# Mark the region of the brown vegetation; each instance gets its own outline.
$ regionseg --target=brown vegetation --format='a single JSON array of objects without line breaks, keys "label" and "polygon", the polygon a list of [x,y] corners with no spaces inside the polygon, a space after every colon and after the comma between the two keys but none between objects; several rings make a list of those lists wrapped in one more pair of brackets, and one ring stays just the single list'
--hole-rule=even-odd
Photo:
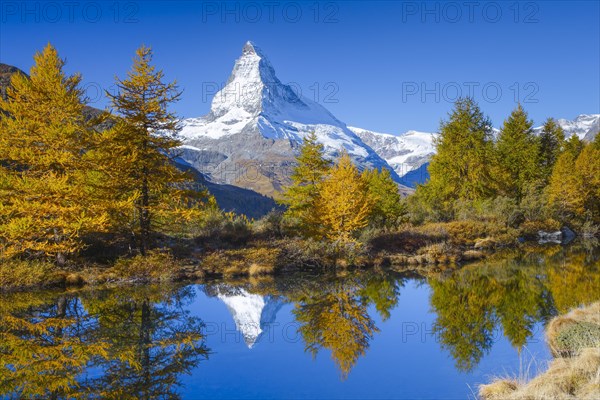
[{"label": "brown vegetation", "polygon": [[528,382],[520,382],[515,379],[499,379],[489,384],[480,386],[479,393],[480,397],[485,400],[558,400],[565,399],[590,400],[600,398],[600,301],[587,307],[575,309],[565,315],[557,317],[550,322],[546,331],[548,342],[556,358],[551,363],[546,371]]}]

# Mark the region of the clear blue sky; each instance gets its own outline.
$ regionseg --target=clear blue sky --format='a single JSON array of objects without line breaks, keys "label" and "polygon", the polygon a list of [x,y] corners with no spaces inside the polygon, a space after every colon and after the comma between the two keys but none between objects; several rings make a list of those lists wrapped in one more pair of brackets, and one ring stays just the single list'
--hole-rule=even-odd
[{"label": "clear blue sky", "polygon": [[224,84],[245,41],[252,40],[267,53],[282,82],[294,82],[304,95],[318,100],[347,124],[385,132],[398,133],[409,130],[435,131],[450,109],[458,91],[465,95],[471,91],[497,127],[520,100],[538,125],[548,116],[572,118],[581,113],[600,113],[600,1],[530,1],[516,3],[512,1],[442,2],[307,2],[275,1],[268,3],[221,2],[107,1],[51,2],[28,2],[3,0],[0,4],[0,61],[29,71],[34,53],[50,41],[66,59],[68,72],[81,72],[95,106],[105,107],[105,100],[96,98],[95,87],[110,88],[115,74],[123,77],[129,68],[134,51],[142,42],[154,48],[156,64],[164,69],[169,79],[177,79],[185,93],[175,110],[184,117],[201,116],[209,110],[210,102],[203,90],[207,83]]}]

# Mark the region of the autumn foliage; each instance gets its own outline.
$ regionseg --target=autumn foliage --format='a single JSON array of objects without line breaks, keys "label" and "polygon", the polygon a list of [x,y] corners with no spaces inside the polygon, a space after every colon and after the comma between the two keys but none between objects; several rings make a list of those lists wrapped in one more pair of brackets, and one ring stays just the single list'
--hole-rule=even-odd
[{"label": "autumn foliage", "polygon": [[[64,63],[53,46],[49,45],[37,55],[29,76],[13,74],[6,98],[0,101],[0,260],[50,258],[61,264],[86,246],[86,236],[111,232],[124,235],[142,254],[151,244],[152,233],[163,225],[196,218],[209,200],[205,191],[193,186],[187,176],[175,168],[172,162],[175,147],[180,145],[176,138],[178,120],[167,108],[180,96],[174,83],[163,84],[163,74],[151,65],[151,50],[143,46],[138,50],[134,65],[126,80],[117,80],[118,93],[110,98],[118,115],[101,114],[92,117],[87,113],[80,75],[68,75],[63,71]],[[101,132],[95,127],[108,120],[113,127]]]}]

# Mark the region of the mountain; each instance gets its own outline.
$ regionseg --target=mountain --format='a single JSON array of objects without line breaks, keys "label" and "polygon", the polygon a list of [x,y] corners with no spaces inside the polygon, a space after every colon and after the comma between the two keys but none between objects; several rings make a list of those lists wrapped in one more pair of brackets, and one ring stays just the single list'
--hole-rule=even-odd
[{"label": "mountain", "polygon": [[[427,170],[431,156],[436,153],[433,140],[439,133],[427,133],[415,131],[411,131],[398,135],[377,132],[355,127],[348,127],[355,133],[393,168],[400,177],[400,183],[413,189],[418,184],[424,183],[429,177]],[[558,124],[564,129],[566,139],[576,134],[581,140],[592,141],[600,130],[600,114],[584,114],[577,116],[574,120],[558,119]],[[533,128],[534,134],[539,135],[544,127],[540,126]],[[493,137],[497,139],[500,129],[493,128]]]},{"label": "mountain", "polygon": [[270,329],[276,318],[276,315],[284,303],[276,297],[272,296],[264,296],[250,293],[243,288],[230,286],[225,284],[219,284],[204,289],[208,296],[218,297],[227,307],[231,314],[238,331],[242,336],[249,349],[253,348],[255,344],[259,342],[262,336]]},{"label": "mountain", "polygon": [[319,142],[325,146],[326,157],[334,159],[343,148],[360,168],[386,168],[391,170],[393,178],[399,182],[399,177],[380,155],[360,139],[356,134],[321,105],[307,98],[297,95],[291,87],[282,83],[278,78],[273,67],[263,52],[251,42],[247,42],[243,47],[241,56],[236,61],[227,83],[212,99],[210,112],[202,117],[182,120],[181,136],[184,142],[182,158],[215,182],[231,184],[247,188],[269,195],[277,194],[288,181],[300,146],[306,134],[312,131],[316,133]]},{"label": "mountain", "polygon": [[[565,132],[565,137],[568,138],[576,134],[581,139],[587,141],[593,141],[595,137],[600,131],[600,114],[581,114],[573,120],[559,119],[557,120],[558,124],[562,127]],[[539,135],[544,127],[541,126],[534,128],[534,133]]]},{"label": "mountain", "polygon": [[[354,132],[368,145],[382,157],[396,172],[402,178],[408,173],[418,169],[422,166],[427,163],[435,151],[433,140],[437,135],[436,133],[428,133],[415,131],[411,131],[398,135],[377,132],[355,127],[348,127]],[[403,180],[402,184],[407,184]]]},{"label": "mountain", "polygon": [[[265,196],[254,191],[230,185],[222,185],[212,182],[203,175],[192,168],[189,164],[182,160],[176,159],[175,164],[181,169],[190,171],[193,175],[196,181],[205,187],[215,198],[219,207],[225,211],[233,211],[240,214],[244,214],[250,218],[259,218],[278,206],[273,199]],[[19,68],[6,64],[0,63],[0,96],[5,99],[6,97],[6,90],[10,84],[11,76],[15,73],[20,73],[26,76],[29,76]],[[100,115],[104,111],[89,106],[85,106],[84,113],[88,119]],[[95,127],[99,130],[109,129],[115,122],[110,118]]]},{"label": "mountain", "polygon": [[9,87],[11,78],[14,73],[20,73],[27,76],[27,74],[18,68],[7,64],[0,63],[0,97],[6,100],[6,89]]},{"label": "mountain", "polygon": [[209,193],[213,195],[220,209],[227,212],[232,211],[238,214],[243,214],[250,218],[259,219],[274,209],[279,209],[280,207],[273,199],[251,190],[227,184],[219,184],[212,182],[194,168],[188,163],[180,158],[176,158],[175,163],[178,168],[182,170],[191,173],[195,181],[205,187]]}]

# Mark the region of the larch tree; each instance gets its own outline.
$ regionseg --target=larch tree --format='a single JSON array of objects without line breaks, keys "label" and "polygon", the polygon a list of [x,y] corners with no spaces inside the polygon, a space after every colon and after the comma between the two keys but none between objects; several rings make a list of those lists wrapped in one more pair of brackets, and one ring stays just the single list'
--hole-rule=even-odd
[{"label": "larch tree", "polygon": [[569,139],[565,141],[563,148],[563,152],[567,152],[571,154],[572,156],[576,158],[583,149],[585,145],[581,139],[576,135],[572,135]]},{"label": "larch tree", "polygon": [[575,168],[573,172],[575,173],[579,199],[578,203],[583,208],[578,210],[578,213],[581,218],[589,219],[594,223],[600,223],[600,148],[598,148],[592,143],[588,143],[579,154],[575,162]]},{"label": "larch tree", "polygon": [[368,190],[366,183],[363,179],[347,153],[343,153],[334,167],[332,167],[327,177],[320,186],[320,194],[317,208],[324,235],[332,241],[340,243],[349,243],[354,241],[353,235],[368,224],[373,205]]},{"label": "larch tree", "polygon": [[316,134],[313,131],[305,136],[299,155],[296,159],[297,163],[291,176],[291,184],[284,189],[282,198],[280,202],[288,207],[285,214],[297,223],[302,234],[306,236],[313,236],[317,234],[318,224],[317,201],[319,197],[319,186],[326,175],[331,163],[324,156],[324,148],[322,144],[318,143]]},{"label": "larch tree", "polygon": [[116,78],[117,94],[107,93],[118,116],[118,121],[111,131],[106,133],[104,151],[108,155],[106,168],[111,170],[119,192],[120,202],[134,204],[133,210],[124,217],[129,218],[131,230],[136,237],[140,252],[144,255],[150,244],[152,232],[155,228],[157,215],[167,208],[171,197],[180,198],[180,190],[190,183],[188,175],[178,170],[172,162],[175,148],[181,144],[177,137],[179,129],[178,120],[175,114],[169,110],[169,106],[179,100],[181,94],[175,82],[163,83],[164,73],[151,65],[152,52],[149,47],[141,46],[136,52],[132,69],[124,80]]},{"label": "larch tree", "polygon": [[544,124],[539,139],[539,165],[542,180],[547,183],[550,177],[554,165],[559,156],[565,140],[564,131],[553,118],[548,118]]},{"label": "larch tree", "polygon": [[579,191],[579,182],[575,165],[577,159],[581,151],[583,144],[575,134],[565,144],[564,149],[558,158],[553,168],[549,183],[546,189],[549,208],[555,212],[560,220],[564,221],[572,219],[582,212],[584,206]]},{"label": "larch tree", "polygon": [[1,258],[22,257],[54,257],[59,264],[64,263],[68,255],[76,252],[83,247],[82,235],[105,230],[108,218],[105,211],[93,204],[93,199],[90,195],[87,178],[94,165],[85,160],[84,155],[91,145],[95,133],[84,115],[84,93],[80,86],[81,79],[79,75],[67,76],[63,70],[64,62],[59,56],[55,48],[48,44],[43,51],[34,56],[35,64],[31,69],[29,78],[22,74],[13,74],[6,100],[0,99],[0,109],[6,114],[0,118],[0,222]]},{"label": "larch tree", "polygon": [[453,110],[449,115],[449,120],[441,122],[440,135],[434,142],[437,151],[431,160],[428,170],[430,174],[430,180],[418,189],[429,205],[445,218],[452,218],[453,205],[456,200],[477,200],[487,198],[494,194],[494,182],[492,178],[491,162],[493,157],[492,125],[490,120],[485,116],[472,98],[464,98],[457,101]]},{"label": "larch tree", "polygon": [[499,188],[501,193],[520,202],[526,189],[538,176],[538,157],[539,151],[538,142],[532,131],[533,122],[527,118],[529,117],[520,104],[504,122],[497,141],[496,146]]},{"label": "larch tree", "polygon": [[362,178],[366,183],[369,196],[373,205],[371,214],[369,218],[372,224],[382,227],[388,227],[396,225],[401,217],[406,213],[406,208],[399,193],[398,186],[392,178],[389,169],[382,169],[380,170],[375,169],[363,171]]}]

